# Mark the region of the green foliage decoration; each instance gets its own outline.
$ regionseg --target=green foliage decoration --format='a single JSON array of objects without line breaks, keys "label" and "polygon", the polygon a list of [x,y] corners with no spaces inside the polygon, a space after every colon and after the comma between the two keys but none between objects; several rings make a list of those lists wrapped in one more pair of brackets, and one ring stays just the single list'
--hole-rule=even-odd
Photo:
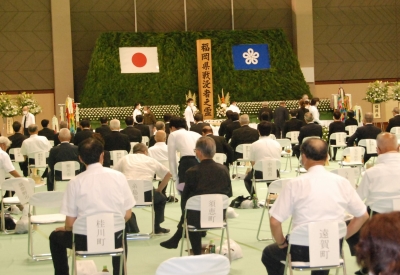
[{"label": "green foliage decoration", "polygon": [[[297,59],[292,50],[291,46],[282,30],[227,31],[185,32],[155,33],[129,33],[115,32],[103,33],[97,40],[90,64],[84,88],[79,98],[82,107],[131,106],[137,101],[147,105],[184,104],[186,94],[189,90],[198,93],[196,49],[196,39],[211,38],[212,48],[214,95],[214,102],[218,103],[217,96],[222,89],[231,94],[232,99],[240,102],[272,100],[284,100],[300,98],[304,94],[311,94],[305,81]],[[120,74],[119,47],[151,47],[157,45],[160,73],[128,74]],[[232,46],[242,44],[257,44],[266,42],[269,46],[271,68],[266,70],[239,71],[233,69]]]}]

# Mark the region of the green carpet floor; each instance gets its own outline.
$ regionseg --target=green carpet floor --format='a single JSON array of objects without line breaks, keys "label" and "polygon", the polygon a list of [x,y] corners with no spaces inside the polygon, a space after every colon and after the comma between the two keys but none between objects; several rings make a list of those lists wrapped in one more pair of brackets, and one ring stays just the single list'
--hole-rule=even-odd
[{"label": "green carpet floor", "polygon": [[[230,237],[240,245],[243,251],[243,258],[236,260],[232,262],[230,274],[236,275],[243,274],[266,274],[266,271],[260,260],[263,248],[273,242],[271,241],[261,242],[256,240],[256,234],[262,210],[263,209],[234,209],[239,214],[238,218],[229,220]],[[159,264],[169,258],[179,256],[179,249],[168,250],[160,247],[159,243],[167,239],[174,233],[180,214],[179,203],[168,203],[165,212],[166,219],[162,226],[171,229],[171,233],[161,236],[156,236],[148,240],[128,241],[128,274],[148,275],[154,274]],[[47,275],[54,274],[52,261],[44,261],[38,262],[31,260],[27,253],[28,235],[7,235],[1,234],[0,239],[0,274],[37,275]],[[39,226],[34,233],[34,246],[37,253],[45,253],[49,251],[48,234],[57,226],[53,225]],[[134,209],[142,233],[151,231],[150,219],[151,215],[148,209]],[[358,269],[354,258],[350,254],[346,243],[344,249],[348,274],[353,274]],[[234,194],[233,198],[240,195],[248,195],[242,180],[232,180]],[[106,264],[111,271],[111,258],[107,257],[93,258],[99,271]],[[219,231],[208,232],[207,237],[203,238],[203,243],[208,243],[210,239],[219,240]],[[297,164],[297,159],[292,158],[293,171],[289,173],[281,173],[283,178],[295,177],[294,168]],[[264,199],[267,191],[265,185],[259,183],[258,187],[260,199]],[[270,233],[268,220],[266,218],[263,227],[263,236],[268,237]],[[336,162],[331,162],[327,169],[331,170],[339,167]],[[286,233],[289,223],[285,222],[283,228]],[[65,189],[65,184],[58,184],[60,190]],[[35,192],[46,191],[45,186]],[[331,270],[330,274],[335,274],[335,270]],[[38,209],[38,214],[44,213]],[[238,170],[243,172],[244,168]]]}]

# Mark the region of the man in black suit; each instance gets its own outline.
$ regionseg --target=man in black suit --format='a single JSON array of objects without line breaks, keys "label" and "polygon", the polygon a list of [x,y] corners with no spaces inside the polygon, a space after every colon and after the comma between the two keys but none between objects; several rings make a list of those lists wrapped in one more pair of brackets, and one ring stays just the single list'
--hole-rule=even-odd
[{"label": "man in black suit", "polygon": [[243,154],[241,153],[236,152],[236,147],[241,144],[250,144],[258,140],[259,138],[259,134],[257,130],[250,127],[249,126],[249,116],[246,114],[242,115],[241,115],[239,120],[241,127],[233,131],[232,137],[231,140],[230,145],[235,151],[234,156],[234,160],[236,160],[243,157]]},{"label": "man in black suit", "polygon": [[208,123],[204,123],[203,120],[203,115],[200,113],[196,113],[194,117],[195,123],[190,127],[190,131],[193,131],[199,133],[200,135],[202,134],[202,130],[204,126],[210,126],[210,124]]},{"label": "man in black suit", "polygon": [[137,129],[133,126],[134,122],[133,118],[134,117],[128,116],[125,118],[125,122],[127,127],[119,132],[126,135],[129,137],[129,141],[132,142],[142,142],[142,135],[141,131]]},{"label": "man in black suit", "polygon": [[118,119],[114,119],[110,121],[110,125],[111,133],[105,136],[104,139],[105,143],[104,146],[104,150],[108,151],[121,150],[125,150],[129,154],[131,147],[130,143],[129,138],[128,136],[124,134],[119,132],[120,128],[120,122]]},{"label": "man in black suit", "polygon": [[[336,145],[336,140],[330,140],[330,138],[331,134],[338,133],[345,133],[345,125],[341,120],[341,112],[337,110],[335,110],[333,114],[333,118],[334,120],[333,122],[329,124],[328,140],[328,144],[335,145]],[[333,147],[333,152],[334,152],[333,157],[332,159],[331,152],[331,151],[328,152],[332,160],[336,160],[336,156],[338,148],[337,147]]]},{"label": "man in black suit", "polygon": [[168,136],[170,133],[170,121],[172,117],[172,114],[168,113],[165,113],[163,119],[164,117],[165,131]]},{"label": "man in black suit", "polygon": [[82,130],[76,133],[74,140],[74,145],[78,145],[77,146],[84,140],[88,138],[92,137],[93,133],[92,129],[90,127],[90,121],[86,119],[80,121],[80,125],[82,129]]},{"label": "man in black suit", "polygon": [[258,118],[260,122],[263,120],[261,116],[264,112],[268,114],[268,119],[269,123],[271,121],[273,117],[273,113],[271,109],[268,106],[268,102],[264,102],[262,103],[262,107],[259,111]]},{"label": "man in black suit", "polygon": [[298,110],[294,109],[289,111],[290,115],[291,118],[287,121],[285,123],[283,129],[282,138],[285,138],[287,133],[293,131],[300,131],[301,127],[304,126],[302,121],[296,118],[297,114],[298,114]]},{"label": "man in black suit", "polygon": [[[61,171],[54,172],[54,167],[56,163],[66,161],[75,161],[79,162],[78,153],[78,147],[74,145],[70,144],[71,135],[69,130],[66,127],[60,130],[58,137],[61,143],[57,146],[53,147],[50,151],[48,159],[48,167],[49,171],[47,175],[47,191],[54,191],[54,180],[58,181],[62,180],[62,176]],[[75,175],[79,173],[81,169],[75,171]]]},{"label": "man in black suit", "polygon": [[309,113],[305,113],[304,117],[307,124],[305,126],[301,127],[300,132],[298,138],[299,144],[293,147],[293,151],[297,158],[299,158],[300,154],[300,147],[302,143],[304,138],[313,136],[317,136],[321,138],[322,138],[322,128],[323,127],[318,124],[313,123],[314,118],[311,112],[307,112]]},{"label": "man in black suit", "polygon": [[[179,242],[182,237],[182,228],[184,217],[184,208],[188,199],[193,196],[207,194],[222,194],[232,197],[232,189],[230,177],[228,169],[224,166],[213,161],[216,150],[215,141],[209,137],[202,137],[197,140],[195,148],[197,158],[201,161],[199,164],[188,169],[185,174],[185,186],[183,190],[181,203],[182,213],[176,233],[168,240],[160,243],[161,246],[168,249],[173,249],[178,247]],[[201,232],[189,232],[189,237],[194,255],[201,255]],[[200,211],[192,211],[188,210],[188,223],[197,227],[200,227]]]},{"label": "man in black suit", "polygon": [[143,125],[143,116],[141,115],[137,115],[136,118],[137,124],[134,125],[135,128],[141,131],[142,135],[143,136],[141,137],[146,136],[150,139],[150,131],[149,126],[145,125]]},{"label": "man in black suit", "polygon": [[217,136],[213,135],[213,131],[211,127],[209,126],[204,126],[202,130],[202,134],[203,136],[207,136],[215,140],[216,146],[216,153],[221,153],[226,155],[226,161],[224,164],[228,169],[229,171],[229,164],[232,164],[233,160],[233,150],[230,146],[226,141],[224,137]]},{"label": "man in black suit", "polygon": [[232,136],[234,130],[239,129],[241,126],[239,120],[239,114],[234,112],[230,115],[232,122],[226,126],[225,140],[228,142],[229,142]]},{"label": "man in black suit", "polygon": [[100,134],[103,138],[103,140],[105,136],[111,133],[111,130],[109,126],[108,125],[108,118],[106,117],[101,117],[100,120],[101,126],[95,129],[95,132]]},{"label": "man in black suit", "polygon": [[[56,133],[54,136],[54,146],[58,146],[56,145],[60,144],[59,135],[59,133]],[[68,129],[68,125],[66,121],[61,121],[59,127],[60,130],[65,128]],[[74,138],[74,134],[72,132],[71,135],[70,143],[73,143]]]},{"label": "man in black suit", "polygon": [[54,130],[52,130],[48,128],[49,120],[45,119],[44,118],[41,122],[41,124],[43,128],[42,130],[38,131],[38,135],[40,136],[44,136],[49,140],[53,140],[54,142],[55,135]]},{"label": "man in black suit", "polygon": [[283,131],[284,125],[286,120],[288,120],[289,114],[287,107],[286,109],[286,105],[285,101],[281,101],[280,104],[280,106],[275,109],[274,114],[274,122],[277,127],[277,134],[279,134],[275,137],[279,139],[281,138],[281,132]]},{"label": "man in black suit", "polygon": [[392,112],[393,116],[393,118],[389,119],[389,121],[388,125],[386,129],[386,132],[390,132],[390,130],[394,127],[400,127],[400,122],[399,107],[394,107]]},{"label": "man in black suit", "polygon": [[[347,146],[354,146],[354,143],[358,144],[359,141],[363,139],[376,139],[379,133],[381,133],[381,129],[373,125],[373,115],[371,112],[367,112],[364,116],[364,126],[358,127],[354,134],[349,138],[347,142]],[[372,156],[376,156],[376,154],[369,154],[365,153],[364,156],[364,163],[366,163]]]},{"label": "man in black suit", "polygon": [[226,115],[227,119],[220,124],[219,133],[218,131],[219,136],[225,136],[227,131],[227,126],[232,123],[232,119],[231,116],[233,112],[231,110],[227,110],[226,113]]},{"label": "man in black suit", "polygon": [[270,134],[273,134],[276,138],[278,135],[277,129],[278,131],[278,129],[275,124],[276,123],[270,122],[270,118],[268,113],[266,112],[265,112],[261,114],[260,119],[261,117],[260,124],[262,121],[266,121],[270,123],[271,125],[271,130]]},{"label": "man in black suit", "polygon": [[[13,148],[21,148],[22,144],[23,141],[28,138],[20,132],[22,126],[20,122],[14,121],[12,126],[15,133],[15,134],[8,137],[8,139],[12,142],[10,146],[7,151],[9,154],[9,150]],[[28,177],[28,161],[27,159],[23,162],[19,162],[19,164],[20,168],[23,173],[24,177]],[[10,155],[10,159],[14,159],[14,155]]]}]

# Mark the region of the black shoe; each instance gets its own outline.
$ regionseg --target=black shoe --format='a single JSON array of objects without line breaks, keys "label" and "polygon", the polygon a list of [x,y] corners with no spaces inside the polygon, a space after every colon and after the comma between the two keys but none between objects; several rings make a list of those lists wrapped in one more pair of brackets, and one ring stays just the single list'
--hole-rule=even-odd
[{"label": "black shoe", "polygon": [[202,231],[201,234],[201,235],[203,238],[206,237],[207,233],[206,231]]},{"label": "black shoe", "polygon": [[172,240],[172,238],[168,240],[160,243],[160,247],[161,246],[168,249],[176,249],[178,247],[179,241],[179,239],[177,243],[173,238]]},{"label": "black shoe", "polygon": [[155,234],[165,234],[170,232],[170,229],[161,228],[161,226],[159,229],[155,229]]}]

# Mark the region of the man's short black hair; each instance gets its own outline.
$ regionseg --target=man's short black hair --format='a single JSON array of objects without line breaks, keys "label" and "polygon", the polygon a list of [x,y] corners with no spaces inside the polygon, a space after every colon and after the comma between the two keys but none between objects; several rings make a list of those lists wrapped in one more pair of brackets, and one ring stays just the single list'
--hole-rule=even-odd
[{"label": "man's short black hair", "polygon": [[136,109],[136,107],[140,105],[140,103],[138,102],[134,104],[134,108]]},{"label": "man's short black hair", "polygon": [[261,115],[261,121],[268,121],[269,119],[269,114],[267,112],[263,112]]},{"label": "man's short black hair", "polygon": [[108,118],[104,116],[99,118],[101,119],[100,120],[101,124],[104,124],[108,122]]},{"label": "man's short black hair", "polygon": [[136,117],[136,121],[139,123],[143,122],[143,116],[141,115],[137,115]]},{"label": "man's short black hair", "polygon": [[12,125],[12,127],[14,131],[15,132],[19,132],[21,128],[21,126],[22,126],[20,122],[16,121],[14,121]]},{"label": "man's short black hair", "polygon": [[165,113],[163,117],[164,121],[165,122],[169,122],[171,120],[172,114],[168,113],[166,113],[166,115]]},{"label": "man's short black hair", "polygon": [[80,126],[83,128],[90,128],[90,121],[86,119],[84,119],[80,121]]},{"label": "man's short black hair", "polygon": [[347,116],[350,118],[354,118],[355,114],[354,111],[351,110],[347,112]]},{"label": "man's short black hair", "polygon": [[134,124],[134,121],[132,116],[128,116],[125,118],[125,122],[127,126],[130,126]]},{"label": "man's short black hair", "polygon": [[192,98],[188,98],[186,102],[187,103],[189,103],[193,101],[193,99]]},{"label": "man's short black hair", "polygon": [[232,110],[227,110],[226,113],[227,118],[230,119],[231,119],[231,116],[233,112]]},{"label": "man's short black hair", "polygon": [[316,97],[311,100],[311,104],[312,106],[316,105],[317,102],[320,102],[320,99]]},{"label": "man's short black hair", "polygon": [[340,119],[341,115],[341,112],[337,110],[336,109],[333,113],[334,120],[335,119],[337,120]]},{"label": "man's short black hair", "polygon": [[194,116],[194,120],[198,122],[201,121],[203,121],[203,115],[200,113],[196,113]]},{"label": "man's short black hair", "polygon": [[185,128],[185,130],[187,126],[186,121],[184,118],[176,116],[173,116],[170,121],[170,127],[175,127],[177,129],[181,129]]},{"label": "man's short black hair", "polygon": [[42,119],[44,120],[41,120],[41,124],[43,128],[46,128],[48,126],[49,122],[50,121],[46,119]]},{"label": "man's short black hair", "polygon": [[297,109],[293,109],[289,111],[289,112],[292,117],[296,117],[298,113],[298,110]]},{"label": "man's short black hair", "polygon": [[239,114],[235,112],[234,111],[231,115],[232,122],[233,121],[239,120]]},{"label": "man's short black hair", "polygon": [[328,144],[323,140],[315,138],[310,138],[303,142],[301,146],[301,153],[305,155],[307,158],[315,161],[319,161],[326,160],[328,155]]},{"label": "man's short black hair", "polygon": [[271,132],[272,126],[272,124],[270,122],[266,121],[262,121],[258,124],[257,129],[261,136],[269,136]]},{"label": "man's short black hair", "polygon": [[99,140],[92,138],[87,138],[79,144],[78,148],[78,152],[81,159],[86,165],[94,164],[99,162],[101,153],[103,152],[104,148],[102,144]]}]

